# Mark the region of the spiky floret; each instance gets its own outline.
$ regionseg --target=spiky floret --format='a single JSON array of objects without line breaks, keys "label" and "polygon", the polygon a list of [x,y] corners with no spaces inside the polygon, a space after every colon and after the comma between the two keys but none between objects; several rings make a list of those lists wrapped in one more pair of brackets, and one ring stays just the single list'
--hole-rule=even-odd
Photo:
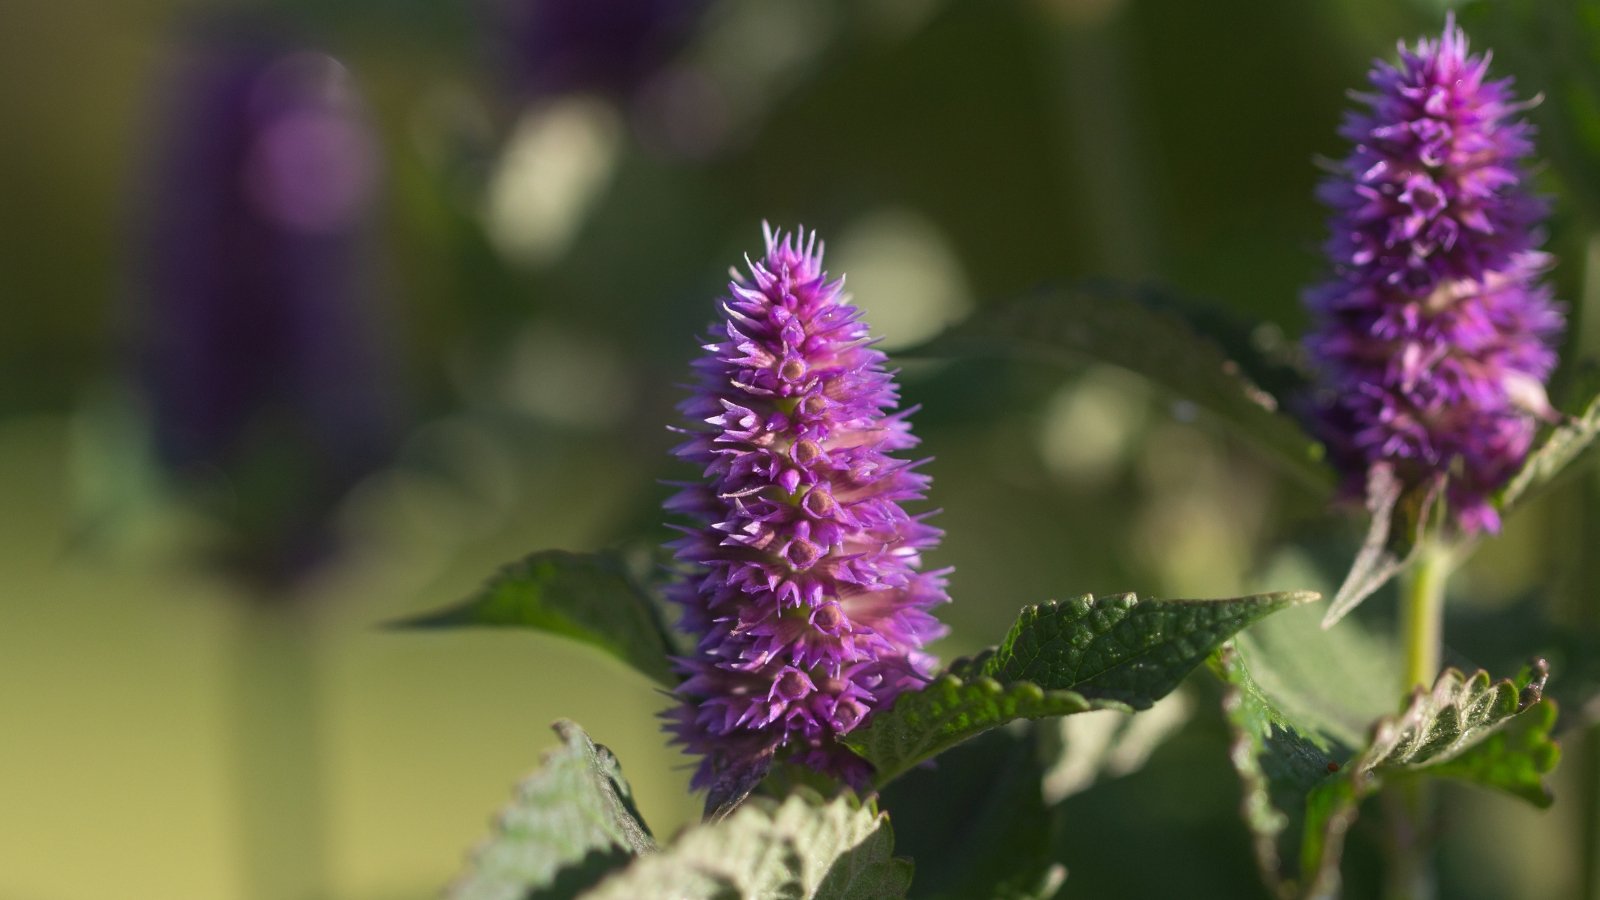
[{"label": "spiky floret", "polygon": [[927,610],[946,601],[944,571],[920,572],[921,553],[937,544],[941,533],[900,505],[922,499],[929,480],[912,462],[890,455],[916,445],[891,376],[839,281],[822,271],[822,247],[814,233],[778,234],[768,228],[765,254],[730,284],[721,319],[694,366],[697,383],[680,409],[690,423],[676,455],[703,467],[703,480],[681,485],[666,507],[694,522],[671,547],[689,572],[669,594],[682,609],[681,627],[697,639],[694,654],[677,662],[684,677],[669,727],[688,752],[702,756],[695,787],[710,787],[722,772],[774,754],[786,754],[815,769],[859,782],[868,766],[835,742],[902,691],[925,681],[934,661],[919,649],[945,630]]},{"label": "spiky floret", "polygon": [[1368,108],[1350,112],[1339,133],[1356,145],[1320,189],[1319,197],[1333,209],[1326,248],[1334,275],[1306,296],[1319,322],[1306,343],[1325,380],[1320,423],[1332,457],[1354,488],[1375,465],[1391,465],[1404,483],[1419,484],[1443,475],[1452,520],[1463,532],[1496,531],[1500,522],[1491,498],[1527,456],[1544,404],[1543,386],[1557,361],[1551,345],[1563,326],[1561,312],[1540,280],[1550,261],[1539,249],[1544,206],[1526,188],[1522,160],[1532,152],[1531,127],[1522,119],[1508,80],[1486,81],[1489,57],[1469,55],[1466,36],[1450,19],[1441,38],[1400,46],[1398,64],[1378,61],[1369,77],[1374,92],[1354,96]]}]

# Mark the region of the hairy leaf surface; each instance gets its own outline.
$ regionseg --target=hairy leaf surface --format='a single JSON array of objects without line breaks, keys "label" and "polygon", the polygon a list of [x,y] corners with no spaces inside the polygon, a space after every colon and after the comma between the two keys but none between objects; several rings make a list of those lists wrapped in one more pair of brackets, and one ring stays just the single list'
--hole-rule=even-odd
[{"label": "hairy leaf surface", "polygon": [[571,897],[635,855],[655,850],[654,839],[635,809],[629,787],[614,756],[605,746],[596,745],[577,724],[563,719],[553,726],[564,744],[547,755],[540,770],[518,785],[514,799],[498,816],[493,834],[473,851],[468,867],[447,891],[451,900],[514,900]]},{"label": "hairy leaf surface", "polygon": [[874,715],[870,723],[843,738],[846,744],[876,766],[879,784],[886,783],[910,768],[975,735],[1015,719],[1065,715],[1095,709],[1144,709],[1167,694],[1218,645],[1246,626],[1278,610],[1319,598],[1315,593],[1289,592],[1216,600],[1163,600],[1126,594],[1098,597],[1091,595],[1025,608],[1001,645],[972,658],[958,661],[923,690],[902,694],[891,707]]},{"label": "hairy leaf surface", "polygon": [[692,828],[660,852],[641,857],[582,896],[587,900],[637,900],[644,897],[669,897],[679,900],[730,900],[734,898],[779,897],[789,900],[872,900],[904,897],[911,879],[911,863],[893,857],[894,841],[887,817],[848,793],[826,802],[815,792],[802,788],[781,802],[765,797],[754,797],[722,821]]},{"label": "hairy leaf surface", "polygon": [[1241,813],[1254,835],[1257,859],[1267,884],[1282,898],[1337,896],[1344,836],[1357,817],[1361,801],[1378,790],[1386,779],[1409,777],[1450,777],[1504,790],[1535,801],[1542,796],[1541,776],[1553,767],[1556,755],[1547,738],[1553,718],[1552,704],[1540,701],[1545,674],[1542,670],[1520,679],[1494,681],[1482,670],[1470,676],[1453,669],[1445,670],[1431,690],[1416,689],[1399,712],[1377,719],[1360,749],[1347,745],[1322,728],[1293,721],[1254,679],[1240,648],[1231,645],[1214,656],[1213,664],[1228,686],[1223,706],[1235,738],[1230,753],[1244,789]]}]

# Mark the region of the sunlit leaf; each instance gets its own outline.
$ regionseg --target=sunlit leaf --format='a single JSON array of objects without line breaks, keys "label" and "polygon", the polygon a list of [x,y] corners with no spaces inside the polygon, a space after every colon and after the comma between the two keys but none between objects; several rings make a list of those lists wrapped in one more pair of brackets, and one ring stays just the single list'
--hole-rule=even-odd
[{"label": "sunlit leaf", "polygon": [[667,687],[677,683],[669,662],[672,644],[651,595],[637,582],[620,556],[612,552],[580,553],[553,550],[537,552],[502,569],[468,600],[452,608],[396,623],[399,627],[431,629],[476,626],[527,628],[570,638],[603,650]]},{"label": "sunlit leaf", "polygon": [[1315,593],[1289,592],[1216,600],[1164,600],[1127,594],[1098,597],[1091,595],[1025,608],[1001,645],[969,660],[959,660],[923,690],[901,695],[889,709],[877,713],[866,726],[847,735],[844,742],[876,767],[880,785],[967,738],[1015,719],[1063,715],[1095,709],[1144,709],[1173,690],[1213,649],[1241,629],[1275,611],[1319,598]]},{"label": "sunlit leaf", "polygon": [[662,851],[638,858],[582,896],[587,900],[636,900],[647,897],[669,897],[678,900],[731,900],[735,898],[780,897],[789,900],[874,900],[904,897],[912,875],[911,863],[893,857],[894,841],[887,817],[848,793],[826,801],[813,792],[802,788],[781,802],[756,796],[722,821],[691,828]]},{"label": "sunlit leaf", "polygon": [[655,842],[634,806],[630,789],[613,754],[603,746],[595,744],[577,724],[562,719],[553,726],[564,744],[547,755],[541,768],[518,786],[514,800],[498,816],[493,834],[473,851],[468,867],[446,892],[452,900],[516,900],[571,897],[635,855],[655,850]]},{"label": "sunlit leaf", "polygon": [[1266,883],[1282,898],[1336,896],[1344,836],[1358,815],[1361,801],[1378,790],[1386,779],[1427,776],[1462,779],[1536,800],[1544,795],[1540,777],[1552,768],[1557,754],[1549,744],[1550,703],[1540,701],[1545,675],[1542,669],[1517,681],[1492,681],[1485,671],[1468,676],[1455,669],[1445,670],[1431,690],[1416,689],[1399,712],[1374,721],[1360,750],[1349,746],[1320,727],[1292,720],[1255,680],[1239,648],[1231,646],[1216,654],[1213,664],[1228,686],[1223,706],[1234,735],[1231,756],[1245,790],[1241,813],[1255,837],[1256,854]]}]

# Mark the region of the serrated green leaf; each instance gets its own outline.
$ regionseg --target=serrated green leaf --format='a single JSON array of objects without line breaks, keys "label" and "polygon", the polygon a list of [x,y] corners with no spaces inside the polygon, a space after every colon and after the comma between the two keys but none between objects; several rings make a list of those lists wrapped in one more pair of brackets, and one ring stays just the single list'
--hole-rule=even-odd
[{"label": "serrated green leaf", "polygon": [[869,724],[841,738],[848,746],[875,766],[877,784],[884,785],[919,764],[972,737],[1016,719],[1030,719],[1071,714],[1093,709],[1129,709],[1125,704],[1110,700],[1091,700],[1071,691],[1047,690],[1028,682],[1006,684],[982,675],[967,679],[948,673],[937,678],[922,690],[901,695],[889,709],[875,715]]},{"label": "serrated green leaf", "polygon": [[[1530,797],[1529,776],[1535,781],[1554,764],[1546,711],[1520,722],[1524,713],[1540,704],[1543,674],[1521,684],[1508,680],[1493,682],[1485,671],[1466,676],[1456,669],[1445,670],[1430,691],[1416,690],[1400,712],[1376,720],[1363,749],[1356,753],[1323,731],[1293,722],[1256,682],[1237,647],[1221,650],[1212,663],[1227,685],[1223,706],[1234,735],[1231,756],[1244,788],[1242,815],[1255,836],[1256,853],[1266,883],[1282,898],[1337,896],[1344,835],[1357,817],[1361,801],[1378,790],[1386,778],[1440,776],[1463,779]],[[1514,721],[1531,731],[1504,732]]]},{"label": "serrated green leaf", "polygon": [[912,876],[910,862],[893,858],[893,836],[886,816],[848,794],[826,801],[814,792],[803,789],[780,802],[762,796],[751,799],[724,820],[690,829],[662,852],[640,857],[583,895],[586,900],[637,900],[644,897],[669,897],[679,900],[735,900],[745,898],[869,900],[904,897]]},{"label": "serrated green leaf", "polygon": [[1288,718],[1254,680],[1236,645],[1225,646],[1212,658],[1212,665],[1228,686],[1223,698],[1223,709],[1233,735],[1229,754],[1243,786],[1242,817],[1253,835],[1255,855],[1264,881],[1280,898],[1297,896],[1292,871],[1284,871],[1298,859],[1297,849],[1303,842],[1306,798],[1351,751],[1324,732],[1291,724]]},{"label": "serrated green leaf", "polygon": [[1196,600],[1141,598],[1134,594],[1088,595],[1024,609],[999,648],[951,667],[956,674],[978,673],[1005,682],[1032,682],[1048,689],[1072,690],[1088,698],[1118,701],[1142,710],[1172,691],[1189,671],[1202,662],[1216,647],[1243,628],[1279,610],[1320,599],[1320,594],[1300,591],[1259,594],[1235,598]]},{"label": "serrated green leaf", "polygon": [[1001,645],[974,658],[958,661],[923,690],[902,694],[890,708],[877,713],[867,725],[844,737],[845,743],[875,766],[879,785],[887,783],[910,768],[975,735],[1015,719],[1063,715],[1095,709],[1143,709],[1168,693],[1217,646],[1241,629],[1279,609],[1319,598],[1312,592],[1288,592],[1219,600],[1163,600],[1126,594],[1098,597],[1091,595],[1025,608]]},{"label": "serrated green leaf", "polygon": [[547,755],[540,770],[519,785],[512,803],[499,814],[493,834],[473,851],[468,866],[446,892],[452,900],[552,900],[574,896],[635,855],[655,850],[655,842],[633,804],[630,788],[610,750],[594,743],[577,724],[562,719],[553,725],[564,744]]},{"label": "serrated green leaf", "polygon": [[1583,401],[1570,411],[1568,420],[1549,434],[1502,490],[1497,499],[1497,505],[1503,512],[1551,483],[1593,444],[1600,431],[1600,372],[1591,372],[1582,382],[1578,392]]},{"label": "serrated green leaf", "polygon": [[1055,821],[1041,793],[1040,731],[1045,722],[1021,728],[996,729],[942,756],[936,768],[919,769],[892,784],[879,800],[895,822],[897,847],[918,862],[917,876],[910,891],[911,900],[1040,900],[1054,896],[1065,878],[1065,868],[1054,859]]},{"label": "serrated green leaf", "polygon": [[1453,778],[1508,792],[1542,808],[1547,807],[1553,802],[1553,795],[1543,777],[1554,771],[1560,757],[1560,748],[1550,737],[1558,716],[1557,703],[1547,699],[1536,704],[1484,740],[1456,756],[1433,767],[1430,774]]},{"label": "serrated green leaf", "polygon": [[467,601],[454,607],[397,623],[402,628],[441,628],[479,626],[528,628],[567,637],[603,650],[666,687],[677,683],[669,662],[673,645],[650,594],[634,579],[620,555],[610,552],[580,553],[552,550],[537,552],[503,568]]},{"label": "serrated green leaf", "polygon": [[1245,370],[1212,340],[1199,334],[1166,304],[1153,303],[1144,295],[1131,291],[1080,286],[1044,292],[992,308],[911,352],[917,355],[943,356],[982,353],[1009,354],[1055,361],[1098,361],[1124,368],[1211,412],[1311,486],[1324,491],[1331,485],[1331,473],[1321,461],[1322,449],[1292,418],[1281,411],[1278,400],[1245,375]]}]

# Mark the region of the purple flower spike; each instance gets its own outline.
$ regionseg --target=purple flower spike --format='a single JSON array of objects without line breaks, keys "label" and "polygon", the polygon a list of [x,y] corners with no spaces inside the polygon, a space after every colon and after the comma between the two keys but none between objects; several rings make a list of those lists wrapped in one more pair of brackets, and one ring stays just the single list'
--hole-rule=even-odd
[{"label": "purple flower spike", "polygon": [[1349,113],[1339,133],[1356,144],[1318,193],[1333,210],[1325,249],[1333,263],[1333,277],[1307,294],[1307,303],[1320,322],[1306,344],[1328,387],[1320,422],[1332,459],[1357,491],[1371,467],[1391,466],[1403,484],[1415,486],[1440,476],[1447,478],[1446,495],[1455,526],[1466,533],[1498,531],[1500,520],[1490,498],[1526,458],[1540,416],[1550,414],[1542,390],[1557,360],[1551,346],[1563,327],[1562,312],[1540,280],[1550,258],[1539,250],[1544,205],[1528,193],[1521,161],[1531,153],[1531,126],[1515,116],[1526,107],[1513,99],[1510,80],[1485,81],[1489,56],[1472,56],[1452,16],[1440,40],[1420,40],[1413,50],[1401,45],[1398,66],[1379,61],[1369,77],[1375,91],[1357,96],[1368,108]]},{"label": "purple flower spike", "polygon": [[678,743],[703,758],[693,784],[702,789],[779,753],[826,773],[860,784],[871,768],[836,742],[901,692],[924,683],[936,662],[919,648],[945,631],[927,609],[946,601],[945,571],[919,572],[921,552],[936,545],[942,533],[901,509],[902,502],[921,500],[929,480],[912,462],[889,455],[916,445],[884,359],[841,287],[821,270],[822,248],[814,233],[776,234],[767,229],[765,258],[749,263],[750,275],[732,282],[720,323],[695,366],[697,385],[680,408],[690,423],[677,455],[704,468],[704,481],[684,484],[666,507],[695,521],[672,547],[693,574],[672,586],[670,596],[683,610],[681,626],[697,638],[694,656],[680,660],[682,706],[668,715]]}]

